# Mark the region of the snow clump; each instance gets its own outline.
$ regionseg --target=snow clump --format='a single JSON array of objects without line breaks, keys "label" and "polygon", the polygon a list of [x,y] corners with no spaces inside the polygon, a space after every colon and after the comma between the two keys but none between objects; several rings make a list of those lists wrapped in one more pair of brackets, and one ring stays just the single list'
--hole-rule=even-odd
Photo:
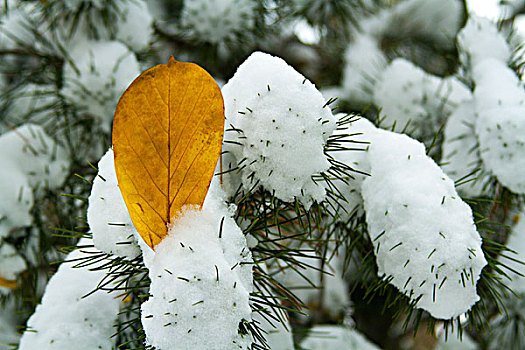
[{"label": "snow clump", "polygon": [[241,34],[254,28],[255,24],[255,2],[240,0],[193,0],[191,1],[184,1],[184,5],[181,17],[181,26],[199,41],[208,42],[214,44],[221,44],[225,41],[234,39],[236,35]]},{"label": "snow clump", "polygon": [[256,52],[245,61],[222,90],[225,102],[226,128],[224,149],[229,152],[234,159],[225,169],[234,168],[237,164],[241,170],[242,185],[247,190],[261,186],[283,201],[292,202],[296,198],[308,208],[314,201],[320,202],[326,197],[325,189],[313,181],[312,176],[328,169],[330,165],[323,151],[326,141],[335,128],[335,119],[321,94],[310,81],[290,67],[284,60],[261,52]]},{"label": "snow clump", "polygon": [[127,45],[132,50],[136,52],[147,49],[153,35],[153,16],[149,11],[147,3],[142,0],[135,0],[133,1],[122,1],[117,3],[118,7],[116,35],[115,39]]},{"label": "snow clump", "polygon": [[455,78],[451,77],[443,79],[429,74],[405,59],[397,58],[386,68],[376,86],[374,97],[375,104],[382,110],[381,114],[385,117],[382,126],[386,129],[390,129],[395,125],[397,130],[406,130],[409,135],[426,140],[432,140],[448,116],[464,101],[472,98],[470,90]]},{"label": "snow clump", "polygon": [[155,253],[149,268],[151,282],[149,299],[142,304],[142,322],[146,335],[146,343],[160,350],[176,349],[250,349],[251,337],[240,335],[238,331],[240,322],[250,321],[252,312],[249,302],[250,293],[253,289],[252,258],[243,233],[232,218],[233,208],[227,208],[222,199],[224,195],[218,187],[211,186],[202,209],[187,207],[173,221],[168,234],[155,248]]},{"label": "snow clump", "polygon": [[[117,317],[119,310],[120,301],[117,295],[103,291],[98,291],[84,298],[84,296],[95,289],[98,283],[106,274],[105,270],[91,271],[86,267],[76,268],[70,263],[63,263],[47,284],[41,303],[27,322],[27,329],[22,336],[19,349],[23,350],[46,349],[51,350],[76,349],[80,350],[109,349],[113,348],[114,338],[110,337],[115,333],[113,325]],[[71,252],[65,260],[72,260],[87,257],[99,251],[95,249],[86,249],[82,248]],[[78,243],[79,247],[92,244],[91,240],[83,238]]]},{"label": "snow clump", "polygon": [[359,33],[345,51],[345,67],[343,71],[342,90],[345,97],[353,104],[363,108],[373,103],[373,94],[375,86],[387,64],[387,58],[380,48],[378,40],[371,35]]},{"label": "snow clump", "polygon": [[140,254],[140,249],[135,238],[138,234],[131,220],[125,203],[119,188],[115,170],[113,149],[109,149],[106,153],[100,160],[98,165],[99,171],[93,182],[93,186],[89,199],[89,204],[87,214],[88,223],[93,234],[93,241],[96,248],[107,253],[130,258],[134,258]]},{"label": "snow clump", "polygon": [[472,67],[483,60],[491,58],[495,59],[501,62],[507,62],[511,56],[511,51],[503,35],[498,30],[497,26],[493,22],[486,18],[470,16],[468,21],[464,28],[458,34],[457,39],[460,52],[460,58],[463,65]]},{"label": "snow clump", "polygon": [[480,155],[487,169],[491,171],[503,185],[515,193],[525,194],[525,92],[521,83],[511,70],[502,62],[492,59],[486,59],[477,64],[473,69],[473,76],[476,82],[474,93],[478,118],[476,127],[480,148]]},{"label": "snow clump", "polygon": [[127,87],[140,73],[139,64],[134,54],[125,46],[121,43],[116,41],[102,42],[89,41],[75,47],[70,53],[72,65],[69,61],[64,66],[64,86],[61,92],[70,102],[82,108],[95,118],[99,127],[105,132],[109,132],[111,128],[111,121],[119,98]]},{"label": "snow clump", "polygon": [[16,249],[13,245],[4,242],[0,244],[0,294],[6,294],[11,290],[8,288],[2,287],[1,280],[3,279],[9,281],[15,281],[19,273],[23,272],[26,268],[26,263],[24,259],[18,253]]},{"label": "snow clump", "polygon": [[442,148],[442,154],[441,167],[450,178],[456,182],[459,180],[467,182],[457,187],[458,191],[465,196],[474,197],[478,197],[487,194],[486,183],[487,179],[481,171],[483,167],[479,152],[477,135],[475,133],[475,126],[477,121],[473,99],[462,103],[449,117],[446,123]]},{"label": "snow clump", "polygon": [[26,124],[16,129],[0,135],[0,149],[10,151],[2,154],[2,160],[3,170],[0,174],[0,223],[0,240],[8,235],[11,229],[19,227],[29,226],[32,222],[30,211],[34,203],[33,188],[40,187],[54,189],[60,186],[65,179],[69,165],[67,153],[49,137],[39,125]]},{"label": "snow clump", "polygon": [[500,183],[513,192],[519,194],[525,194],[525,92],[521,81],[507,64],[509,60],[511,50],[504,37],[498,30],[495,24],[487,20],[473,17],[458,36],[458,43],[463,56],[468,58],[469,70],[473,80],[475,88],[473,93],[477,120],[475,128],[479,143],[480,156],[486,169],[496,177]]},{"label": "snow clump", "polygon": [[425,153],[424,145],[408,136],[377,129],[371,140],[368,156],[372,176],[363,179],[362,189],[367,223],[376,256],[379,276],[384,276],[418,307],[427,310],[434,318],[447,319],[455,317],[469,310],[480,299],[476,292],[476,283],[486,262],[481,247],[481,239],[474,225],[471,208],[461,200],[454,187],[454,183]]},{"label": "snow clump", "polygon": [[[295,258],[299,264],[297,269],[288,268],[284,270],[280,265],[272,274],[276,280],[291,291],[306,305],[311,309],[315,309],[319,301],[320,294],[323,296],[322,304],[324,309],[334,320],[351,305],[348,289],[343,278],[343,274],[339,267],[338,259],[333,259],[331,264],[327,263],[321,266],[322,261],[321,257],[316,257],[315,253],[311,252],[304,252],[305,256],[299,256]],[[319,271],[324,268],[325,273]]]}]

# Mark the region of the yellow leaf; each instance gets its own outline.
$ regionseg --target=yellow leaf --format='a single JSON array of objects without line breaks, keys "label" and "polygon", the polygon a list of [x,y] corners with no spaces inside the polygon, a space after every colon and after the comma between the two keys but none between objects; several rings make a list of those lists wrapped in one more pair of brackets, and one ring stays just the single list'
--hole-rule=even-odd
[{"label": "yellow leaf", "polygon": [[147,244],[153,249],[167,235],[167,225],[177,212],[185,205],[202,205],[208,190],[221,149],[224,123],[224,103],[219,87],[210,75],[196,64],[176,61],[172,56],[168,63],[155,66],[144,72],[132,83],[119,100],[116,110],[113,125],[113,143],[116,173],[120,189],[134,225]]},{"label": "yellow leaf", "polygon": [[4,278],[0,276],[0,287],[2,287],[11,289],[15,289],[17,288],[17,284],[16,280],[9,280]]}]

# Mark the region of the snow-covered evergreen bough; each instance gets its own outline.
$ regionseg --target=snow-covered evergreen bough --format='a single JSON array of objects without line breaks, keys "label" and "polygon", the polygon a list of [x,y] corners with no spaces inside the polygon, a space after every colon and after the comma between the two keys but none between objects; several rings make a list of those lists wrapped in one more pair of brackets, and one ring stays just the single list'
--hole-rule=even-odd
[{"label": "snow-covered evergreen bough", "polygon": [[[344,349],[417,348],[423,341],[436,348],[520,349],[525,345],[523,287],[525,164],[525,141],[522,38],[511,30],[512,20],[521,13],[518,4],[500,24],[471,15],[460,0],[349,1],[293,0],[276,6],[260,0],[131,1],[67,0],[32,2],[10,0],[3,3],[0,18],[0,89],[6,101],[0,109],[0,143],[2,154],[0,197],[0,348],[39,349]],[[183,80],[185,63],[164,62],[173,54],[177,60],[198,62],[218,81],[225,111],[219,117],[206,114],[211,107],[205,87],[195,90],[196,80]],[[206,163],[210,176],[171,166],[171,158],[182,165],[193,155],[187,169],[201,169],[205,145],[215,142],[217,157]],[[169,200],[172,181],[190,190],[166,208],[149,194],[166,190]],[[160,142],[166,125],[180,127],[183,132]],[[297,28],[307,28],[321,38],[307,43]],[[208,130],[221,117],[220,132]],[[167,166],[168,186],[161,180]],[[139,85],[166,76],[152,85]]]}]

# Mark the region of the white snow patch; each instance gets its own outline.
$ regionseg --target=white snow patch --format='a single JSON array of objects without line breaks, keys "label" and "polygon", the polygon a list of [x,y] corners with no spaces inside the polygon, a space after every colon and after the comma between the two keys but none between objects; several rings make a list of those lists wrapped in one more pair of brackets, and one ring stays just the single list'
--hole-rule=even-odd
[{"label": "white snow patch", "polygon": [[375,86],[387,64],[387,57],[382,51],[379,46],[379,41],[373,36],[366,34],[357,34],[346,50],[344,58],[345,66],[343,71],[342,90],[344,98],[348,99],[351,103],[359,108],[364,108],[373,103],[374,90]]},{"label": "white snow patch", "polygon": [[[272,273],[276,280],[293,292],[305,305],[315,308],[320,302],[320,296],[323,296],[322,304],[323,310],[335,319],[340,314],[352,304],[349,298],[349,293],[343,277],[342,271],[338,270],[340,265],[335,258],[329,263],[325,262],[324,267],[321,266],[322,259],[318,257],[312,252],[302,252],[312,257],[301,256],[295,257],[299,264],[296,271],[290,268],[282,270],[282,267],[276,269],[283,271],[279,273]],[[322,267],[326,273],[319,272]]]},{"label": "white snow patch", "polygon": [[473,66],[485,59],[493,58],[502,62],[506,62],[510,59],[511,51],[502,33],[499,32],[495,23],[488,19],[475,16],[470,16],[468,21],[464,28],[458,34],[457,39],[460,50],[460,58],[463,64],[467,66]]},{"label": "white snow patch", "polygon": [[[105,271],[91,271],[87,268],[73,268],[73,263],[63,263],[50,280],[47,286],[40,305],[38,305],[34,313],[27,322],[28,329],[23,335],[20,342],[20,350],[46,349],[51,350],[76,349],[80,350],[111,349],[114,344],[114,339],[110,337],[115,331],[113,325],[119,311],[120,300],[116,294],[98,291],[86,298],[82,298],[94,289],[99,281],[106,275]],[[93,253],[97,253],[96,249],[81,248],[72,252],[67,256],[67,260],[81,258]],[[91,240],[81,239],[77,246],[91,245]]]},{"label": "white snow patch", "polygon": [[[477,121],[473,100],[463,102],[450,116],[447,121],[444,131],[444,137],[442,149],[442,154],[441,167],[450,178],[456,182],[461,179],[464,181],[475,179],[459,186],[457,190],[462,194],[469,197],[477,197],[487,194],[486,183],[487,179],[481,175],[482,163],[479,152],[477,136],[475,133],[475,126]],[[464,177],[470,174],[469,178]]]},{"label": "white snow patch", "polygon": [[15,280],[18,274],[26,269],[26,264],[22,257],[18,253],[14,246],[4,242],[0,246],[0,277],[9,280]]},{"label": "white snow patch", "polygon": [[374,94],[375,105],[382,110],[381,114],[385,117],[382,126],[386,129],[390,129],[395,125],[397,130],[402,130],[406,128],[407,132],[417,138],[432,140],[445,120],[460,103],[472,98],[470,90],[455,78],[451,77],[443,79],[429,74],[405,59],[397,58],[385,70],[376,86]]},{"label": "white snow patch", "polygon": [[251,336],[243,336],[238,333],[238,326],[243,320],[250,321],[252,312],[249,303],[249,295],[253,288],[252,275],[252,258],[243,233],[232,218],[232,208],[227,208],[223,201],[220,188],[211,188],[202,209],[187,207],[179,216],[175,217],[168,234],[156,247],[149,271],[151,281],[150,297],[142,306],[142,322],[146,335],[146,342],[160,350],[173,349],[249,349],[251,342]]},{"label": "white snow patch", "polygon": [[7,151],[1,155],[3,170],[0,174],[0,224],[0,239],[8,235],[11,229],[31,225],[32,217],[29,212],[34,203],[33,189],[40,186],[52,189],[59,187],[65,179],[69,165],[67,153],[49,137],[39,125],[26,124],[14,130],[0,136],[0,149]]},{"label": "white snow patch", "polygon": [[131,219],[118,185],[115,170],[113,149],[109,149],[99,162],[98,166],[99,171],[93,182],[93,186],[89,198],[89,204],[87,212],[88,223],[93,234],[93,241],[96,248],[107,253],[118,255],[123,257],[134,258],[140,254],[140,249],[135,238],[137,234]]},{"label": "white snow patch", "polygon": [[119,11],[117,24],[116,39],[125,44],[133,51],[141,51],[147,49],[153,35],[153,17],[149,10],[147,3],[142,0],[134,0],[132,1],[122,1],[118,3]]},{"label": "white snow patch", "polygon": [[371,171],[371,175],[363,181],[362,190],[368,227],[377,260],[379,276],[387,276],[392,284],[413,301],[418,301],[416,306],[427,310],[433,317],[444,319],[455,317],[469,310],[480,299],[476,292],[476,283],[486,262],[481,247],[481,239],[474,225],[471,208],[462,201],[454,188],[454,184],[430,158],[426,156],[424,145],[406,136],[378,129],[372,140],[368,153]]},{"label": "white snow patch", "polygon": [[355,350],[378,350],[379,348],[360,333],[357,330],[341,326],[325,325],[316,325],[310,329],[308,336],[301,342],[301,348],[307,350],[336,350],[340,349]]},{"label": "white snow patch", "polygon": [[250,1],[236,0],[193,0],[184,2],[184,7],[181,16],[181,26],[189,32],[194,37],[200,41],[216,44],[220,44],[226,41],[234,39],[236,34],[241,34],[254,28],[255,22],[255,3]]},{"label": "white snow patch", "polygon": [[525,92],[521,83],[513,71],[502,62],[495,59],[486,59],[474,66],[472,74],[477,86],[474,91],[475,106],[477,114],[476,132],[478,137],[481,157],[485,166],[502,184],[513,192],[520,194],[525,194]]},{"label": "white snow patch", "polygon": [[74,62],[74,66],[67,62],[64,67],[64,86],[61,92],[70,102],[83,109],[94,117],[99,127],[106,132],[111,131],[111,123],[118,100],[121,95],[131,82],[139,75],[140,71],[136,57],[129,49],[120,42],[112,41],[87,41],[76,46],[70,53],[71,61]]},{"label": "white snow patch", "polygon": [[[222,89],[225,102],[226,128],[224,149],[231,153],[242,170],[242,182],[245,189],[261,186],[283,201],[291,202],[297,197],[307,208],[315,201],[319,202],[325,199],[325,189],[312,181],[312,176],[329,168],[329,163],[323,152],[326,141],[335,128],[335,119],[321,94],[313,84],[292,68],[282,59],[256,51],[238,69],[233,78]],[[239,131],[228,131],[232,126]]]}]

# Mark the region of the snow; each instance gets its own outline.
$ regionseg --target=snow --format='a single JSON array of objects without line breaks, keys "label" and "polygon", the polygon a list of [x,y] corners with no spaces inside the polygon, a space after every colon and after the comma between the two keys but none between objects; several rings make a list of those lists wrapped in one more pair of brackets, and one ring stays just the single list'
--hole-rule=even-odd
[{"label": "snow", "polygon": [[22,257],[18,254],[16,248],[9,244],[4,242],[0,246],[0,277],[9,280],[16,280],[18,274],[26,269],[26,264]]},{"label": "snow", "polygon": [[202,210],[188,206],[174,219],[167,235],[155,248],[155,253],[149,269],[149,274],[151,281],[149,299],[143,303],[141,315],[147,344],[155,347],[160,350],[175,349],[248,349],[251,344],[251,337],[238,334],[239,323],[244,320],[250,321],[252,312],[249,302],[250,293],[253,289],[252,274],[252,258],[243,233],[232,218],[233,208],[228,208],[223,201],[224,195],[216,185],[210,188]]},{"label": "snow", "polygon": [[469,197],[478,197],[489,193],[485,185],[487,180],[480,171],[464,179],[464,177],[483,167],[479,153],[477,136],[474,129],[477,121],[475,113],[474,102],[471,100],[462,103],[448,118],[444,131],[444,138],[442,148],[442,154],[441,167],[450,178],[456,182],[461,179],[465,180],[476,179],[460,186],[456,189],[463,195]]},{"label": "snow", "polygon": [[388,58],[381,46],[383,40],[398,39],[401,43],[409,38],[422,38],[435,44],[449,49],[454,46],[456,33],[460,29],[463,12],[460,4],[455,0],[408,0],[398,2],[390,7],[386,7],[367,17],[363,16],[356,25],[352,35],[352,39],[345,52],[342,84],[343,97],[351,103],[352,107],[362,109],[374,103],[374,90],[382,72],[388,64]]},{"label": "snow", "polygon": [[476,129],[479,138],[481,158],[488,169],[490,169],[500,182],[514,193],[525,194],[525,106],[520,106],[481,112]]},{"label": "snow", "polygon": [[465,332],[462,333],[462,340],[458,339],[458,334],[449,330],[448,337],[445,341],[445,331],[441,332],[438,336],[438,341],[436,345],[435,350],[475,350],[479,349],[478,345],[474,342],[470,336]]},{"label": "snow", "polygon": [[374,87],[382,72],[387,65],[387,59],[385,54],[381,51],[378,39],[368,34],[358,34],[346,49],[344,57],[345,64],[343,72],[342,89],[343,96],[353,104],[360,108],[364,108],[373,103],[373,95]]},{"label": "snow", "polygon": [[[99,291],[85,298],[82,297],[92,291],[100,280],[106,275],[105,271],[91,271],[87,268],[73,268],[73,263],[63,263],[50,280],[41,301],[27,323],[28,330],[24,332],[20,342],[20,350],[46,349],[51,350],[76,349],[80,350],[111,349],[115,339],[110,337],[115,331],[113,326],[119,311],[120,300],[116,294]],[[70,260],[81,258],[97,252],[97,249],[81,248],[70,253],[66,259]],[[79,241],[78,247],[91,244],[90,240],[84,238]]]},{"label": "snow", "polygon": [[254,28],[255,24],[255,3],[250,1],[236,0],[193,0],[184,2],[184,7],[181,16],[181,26],[185,29],[195,38],[200,41],[215,44],[220,44],[226,41],[234,39],[236,34],[241,34]]},{"label": "snow", "polygon": [[[376,131],[376,127],[365,118],[355,118],[349,123],[338,127],[334,132],[331,137],[338,140],[342,146],[353,149],[331,152],[331,156],[337,161],[359,172],[349,172],[354,177],[346,179],[346,182],[338,179],[331,182],[336,188],[335,193],[343,196],[346,201],[340,200],[334,205],[339,216],[339,220],[345,222],[351,218],[354,213],[360,216],[364,213],[363,208],[363,202],[361,196],[361,186],[362,182],[370,171],[367,152],[372,134]],[[343,114],[338,114],[336,117],[340,119],[347,116]],[[352,141],[352,143],[347,142]]]},{"label": "snow", "polygon": [[107,253],[130,258],[134,258],[140,254],[140,249],[135,238],[137,234],[118,186],[115,170],[113,149],[109,149],[99,162],[99,171],[93,182],[93,186],[89,198],[87,216],[88,222],[90,229],[93,234],[93,241],[96,248]]},{"label": "snow", "polygon": [[522,84],[519,79],[511,69],[503,62],[489,58],[482,61],[474,66],[472,70],[472,75],[476,84],[474,92],[474,96],[478,113],[490,109],[499,109],[507,107],[521,106],[525,106],[525,92]]},{"label": "snow", "polygon": [[[507,247],[517,253],[517,255],[510,252],[504,254],[520,261],[525,261],[525,211],[523,211],[517,215],[518,222],[513,226],[507,242]],[[515,292],[519,294],[525,294],[525,277],[520,276],[514,272],[510,271],[506,271],[511,278],[511,282],[505,281],[507,286]],[[525,265],[506,259],[502,258],[503,262],[512,269],[524,275],[525,275]]]},{"label": "snow", "polygon": [[[476,15],[476,16],[485,17],[493,20],[497,20],[500,16],[501,9],[500,6],[500,0],[467,0],[466,2],[469,13],[471,16]],[[512,3],[512,0],[508,1],[505,1],[505,4]],[[520,2],[522,0],[517,0]]]},{"label": "snow", "polygon": [[58,103],[58,98],[54,92],[54,87],[50,85],[40,85],[29,83],[22,86],[13,92],[12,102],[10,103],[8,111],[6,114],[4,123],[9,126],[17,126],[28,120],[37,123],[48,123],[57,117],[50,113],[49,109],[54,107]]},{"label": "snow", "polygon": [[479,143],[480,155],[486,170],[497,177],[499,182],[513,192],[519,194],[525,193],[525,94],[523,84],[515,73],[507,65],[511,55],[511,50],[504,37],[498,30],[497,26],[488,19],[472,17],[464,28],[458,35],[458,44],[462,53],[463,63],[467,65],[475,86],[474,95],[475,110],[477,119],[475,130]]},{"label": "snow", "polygon": [[[28,28],[30,27],[29,14],[33,8],[33,4],[19,3],[9,1],[9,11],[5,15],[3,9],[0,13],[0,46],[4,49],[11,49],[15,48],[21,44],[31,45],[33,38],[32,31]],[[2,0],[2,8],[4,4]]]},{"label": "snow", "polygon": [[345,129],[339,130],[335,134],[359,134],[352,137],[359,141],[370,141],[366,151],[353,151],[333,152],[336,159],[344,164],[357,167],[372,176],[357,176],[353,186],[337,186],[343,194],[353,189],[362,195],[368,228],[371,237],[378,266],[378,275],[391,278],[390,282],[414,302],[419,299],[416,306],[427,310],[433,317],[446,319],[457,316],[467,311],[478,299],[475,283],[486,263],[481,247],[481,239],[475,227],[470,207],[461,200],[454,187],[454,183],[425,153],[424,145],[404,135],[378,129],[365,119],[361,118],[351,122]]},{"label": "snow", "polygon": [[362,189],[367,223],[377,260],[379,276],[387,276],[392,284],[411,299],[418,307],[426,310],[435,318],[446,319],[458,316],[468,310],[480,299],[476,292],[476,283],[486,262],[481,247],[481,239],[474,224],[471,209],[458,195],[450,178],[426,155],[424,145],[404,135],[378,129],[372,137],[368,154],[372,176],[363,179]]},{"label": "snow", "polygon": [[460,58],[463,64],[467,66],[474,66],[481,61],[489,58],[493,58],[502,62],[506,62],[510,59],[511,51],[502,33],[498,31],[496,24],[488,19],[474,16],[471,16],[463,29],[458,34],[457,39],[460,50]]},{"label": "snow", "polygon": [[413,36],[423,37],[427,41],[432,41],[436,44],[446,48],[453,48],[457,31],[461,28],[463,17],[463,11],[461,3],[456,0],[406,0],[397,3],[392,9],[390,29],[400,37]]},{"label": "snow", "polygon": [[12,344],[18,344],[20,336],[17,331],[15,325],[16,327],[14,300],[6,300],[0,307],[0,350],[12,350],[13,348]]},{"label": "snow", "polygon": [[352,350],[378,350],[379,348],[367,339],[355,329],[347,328],[342,326],[328,325],[316,325],[310,329],[308,336],[301,342],[301,348],[305,350],[337,350],[341,349]]},{"label": "snow", "polygon": [[[246,190],[260,186],[273,193],[281,200],[291,203],[296,197],[307,209],[314,201],[321,202],[325,197],[325,189],[312,181],[312,175],[329,169],[329,164],[324,152],[324,145],[329,136],[335,128],[335,119],[321,94],[312,83],[292,68],[282,59],[257,51],[245,61],[222,90],[225,103],[226,129],[233,127],[240,131],[226,131],[224,149],[232,154],[236,161],[243,169],[241,173],[243,186]],[[236,164],[226,164],[225,169]]]},{"label": "snow", "polygon": [[[284,269],[280,266],[271,275],[284,286],[287,288],[306,305],[311,309],[315,309],[320,302],[320,296],[323,296],[322,304],[324,313],[325,311],[335,320],[344,310],[351,305],[348,289],[343,278],[342,271],[338,269],[339,265],[334,258],[329,264],[325,262],[324,269],[327,273],[320,273],[322,259],[318,257],[312,252],[304,252],[302,253],[310,256],[297,256],[296,259],[300,265],[296,267],[298,272],[291,268]],[[281,269],[283,271],[278,273]]]},{"label": "snow", "polygon": [[381,109],[381,115],[385,117],[382,127],[389,129],[395,125],[397,130],[407,129],[407,133],[423,140],[432,140],[445,120],[460,103],[471,98],[471,93],[469,89],[455,78],[451,77],[443,79],[429,74],[405,59],[399,58],[391,62],[382,75],[376,86],[374,94],[374,101],[377,107]]},{"label": "snow", "polygon": [[495,59],[489,58],[481,61],[473,67],[472,73],[476,86],[474,91],[475,107],[477,115],[476,131],[480,147],[480,155],[486,168],[497,177],[498,181],[513,192],[520,194],[525,194],[525,92],[521,83],[518,78],[506,64]]},{"label": "snow", "polygon": [[61,92],[70,102],[83,109],[94,117],[99,127],[106,132],[111,131],[111,122],[118,99],[131,82],[139,75],[140,71],[136,57],[129,49],[120,42],[112,41],[88,41],[76,46],[70,53],[71,60],[74,64],[67,62],[64,67],[64,86]]},{"label": "snow", "polygon": [[17,227],[29,226],[32,222],[30,211],[34,201],[32,189],[39,186],[52,189],[59,187],[65,179],[68,169],[68,157],[64,150],[45,134],[41,126],[26,124],[14,130],[0,135],[0,150],[10,150],[1,155],[3,170],[0,174],[0,216],[0,239],[8,235],[10,230]]},{"label": "snow", "polygon": [[252,316],[253,321],[258,322],[259,327],[265,331],[264,336],[268,345],[271,350],[295,350],[294,345],[290,322],[285,316],[282,323],[276,320],[277,316],[272,310],[268,310],[274,318],[267,316],[265,318],[254,312]]},{"label": "snow", "polygon": [[119,10],[116,33],[116,40],[117,40],[127,45],[132,51],[141,51],[147,49],[153,34],[153,17],[149,10],[146,2],[142,0],[136,0],[132,1],[122,1],[118,3]]}]

